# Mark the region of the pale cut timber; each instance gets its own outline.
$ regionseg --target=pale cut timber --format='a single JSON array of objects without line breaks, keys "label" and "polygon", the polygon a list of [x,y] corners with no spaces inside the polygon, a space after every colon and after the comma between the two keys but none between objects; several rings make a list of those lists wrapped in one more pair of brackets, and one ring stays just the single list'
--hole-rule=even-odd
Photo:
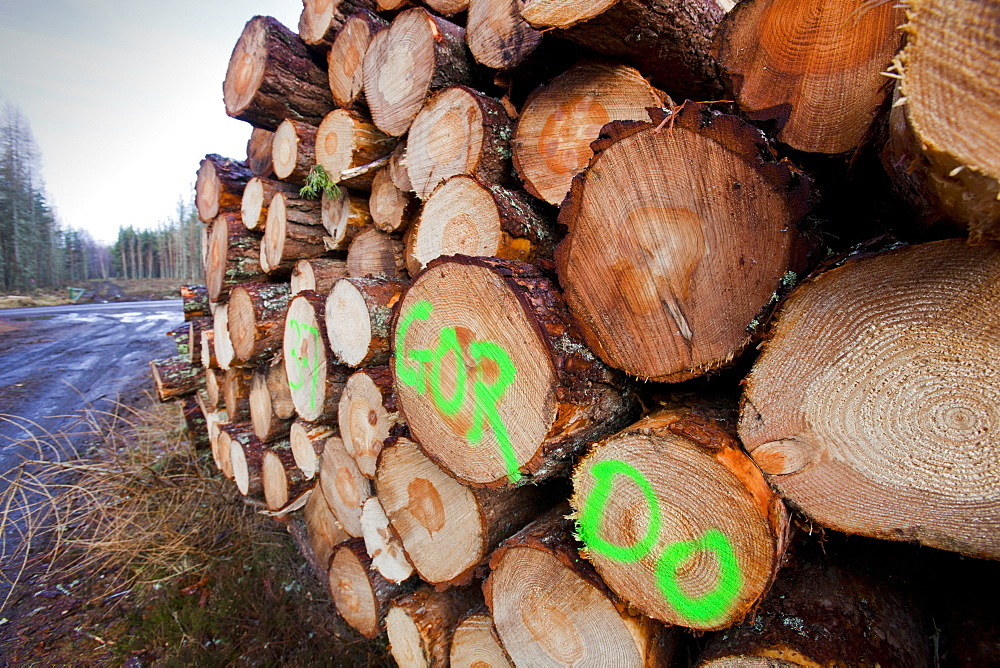
[{"label": "pale cut timber", "polygon": [[358,194],[342,188],[338,197],[328,197],[325,192],[321,198],[321,221],[329,236],[327,246],[329,250],[347,250],[354,237],[363,230],[371,226],[372,222],[367,200]]},{"label": "pale cut timber", "polygon": [[509,181],[511,168],[509,142],[512,135],[512,122],[503,106],[496,100],[465,86],[452,86],[434,93],[416,115],[408,135],[407,144],[407,171],[412,188],[419,198],[426,200],[439,183],[456,174],[471,174],[489,183],[505,183]]},{"label": "pale cut timber", "polygon": [[425,585],[393,602],[385,618],[385,623],[391,654],[398,665],[419,668],[448,665],[448,656],[455,625],[467,612],[481,602],[481,596],[475,588],[463,588],[455,587],[439,592]]},{"label": "pale cut timber", "polygon": [[[224,465],[229,468],[228,448],[225,454],[225,458],[223,461],[221,446],[222,425],[229,423],[225,411],[220,411],[211,411],[205,412],[206,418],[206,425],[209,436],[211,454],[216,467],[220,472],[224,472]],[[231,474],[227,477],[232,478]]]},{"label": "pale cut timber", "polygon": [[408,277],[405,267],[404,242],[372,227],[362,230],[352,241],[348,249],[347,261],[348,275],[355,278],[376,277],[386,277],[392,279],[404,279]]},{"label": "pale cut timber", "polygon": [[224,304],[221,308],[217,308],[214,317],[214,325],[213,329],[214,335],[213,341],[215,353],[219,368],[223,370],[229,369],[235,357],[235,353],[230,339],[228,329],[228,308]]},{"label": "pale cut timber", "polygon": [[467,83],[472,76],[465,50],[465,32],[463,28],[442,18],[434,16],[422,8],[413,8],[400,13],[392,22],[389,28],[380,32],[373,37],[363,63],[364,92],[374,123],[386,134],[397,137],[406,132],[430,91],[454,84]]},{"label": "pale cut timber", "polygon": [[512,261],[456,256],[436,260],[416,279],[400,303],[400,314],[394,327],[394,374],[399,406],[414,438],[430,457],[466,485],[501,487],[539,481],[564,471],[572,457],[590,443],[631,423],[632,397],[624,388],[622,376],[602,363],[578,339],[554,284],[533,266]]},{"label": "pale cut timber", "polygon": [[280,192],[275,194],[268,209],[266,226],[261,244],[260,263],[263,270],[273,276],[287,276],[298,260],[316,258],[326,254],[327,250],[323,240],[326,232],[321,223],[320,202],[304,198],[295,193],[284,194]]},{"label": "pale cut timber", "polygon": [[264,366],[255,372],[251,387],[250,400],[250,413],[255,435],[265,443],[289,437],[291,427],[294,417],[294,407],[283,364],[279,363]]},{"label": "pale cut timber", "polygon": [[334,182],[343,183],[345,187],[370,190],[374,174],[370,173],[351,179],[345,178],[344,173],[351,169],[373,162],[392,153],[398,140],[382,132],[365,116],[359,112],[345,109],[337,109],[328,113],[319,126],[316,138],[315,162],[323,167]]},{"label": "pale cut timber", "polygon": [[634,67],[596,62],[584,62],[573,67],[531,93],[521,110],[512,142],[513,164],[527,191],[553,205],[561,204],[569,190],[573,176],[584,170],[593,154],[590,143],[597,139],[602,127],[612,120],[647,120],[646,107],[673,106],[661,91],[656,90]]},{"label": "pale cut timber", "polygon": [[899,27],[905,18],[903,9],[892,3],[829,2],[813,6],[789,0],[751,0],[740,4],[722,20],[716,39],[720,67],[730,77],[737,102],[752,120],[778,119],[777,139],[800,151],[834,154],[852,151],[861,143],[885,102],[890,80],[882,74],[902,44],[903,34]]},{"label": "pale cut timber", "polygon": [[377,496],[372,496],[364,502],[362,509],[361,522],[366,551],[372,559],[371,567],[378,571],[385,578],[393,582],[402,582],[414,574],[414,569],[406,554],[401,542],[391,526],[383,508]]},{"label": "pale cut timber", "polygon": [[204,369],[194,366],[186,356],[177,355],[173,357],[154,360],[149,362],[154,383],[158,398],[162,402],[193,394],[203,385],[204,377]]},{"label": "pale cut timber", "polygon": [[346,260],[331,258],[314,258],[299,260],[295,265],[290,278],[291,291],[293,295],[306,290],[324,294],[328,293],[336,281],[347,275]]},{"label": "pale cut timber", "polygon": [[316,162],[316,153],[315,146],[317,134],[317,126],[290,119],[286,119],[279,125],[274,134],[272,146],[272,161],[275,175],[280,179],[295,183],[304,183],[312,167]]},{"label": "pale cut timber", "polygon": [[188,285],[182,285],[179,290],[183,305],[184,319],[188,321],[209,315],[208,306],[208,294],[206,285],[198,285],[190,284]]},{"label": "pale cut timber", "polygon": [[555,226],[547,219],[536,202],[526,193],[512,190],[466,175],[455,175],[439,185],[426,201],[415,224],[407,233],[406,262],[408,272],[414,276],[433,259],[446,255],[486,256],[532,263],[550,257],[556,242]]},{"label": "pale cut timber", "polygon": [[514,668],[514,665],[499,639],[491,616],[486,609],[472,612],[464,617],[457,625],[453,634],[449,660],[452,668],[482,668],[487,665],[493,668]]},{"label": "pale cut timber", "polygon": [[582,45],[606,56],[626,58],[637,65],[640,71],[652,77],[655,83],[677,99],[712,100],[721,98],[722,88],[718,79],[718,68],[713,53],[712,37],[725,12],[734,5],[730,0],[601,0],[594,2],[583,0],[526,0],[521,15],[536,29],[556,28],[555,35]]},{"label": "pale cut timber", "polygon": [[280,350],[290,294],[290,287],[288,283],[251,283],[238,285],[230,292],[227,323],[235,357],[243,364],[257,364],[265,362]]},{"label": "pale cut timber", "polygon": [[256,16],[247,23],[232,53],[223,86],[223,94],[227,115],[273,131],[287,118],[316,125],[333,107],[325,72],[317,65],[299,37],[272,17]]},{"label": "pale cut timber", "polygon": [[285,324],[282,355],[296,413],[306,421],[333,424],[336,420],[340,396],[348,374],[346,369],[328,357],[329,346],[325,322],[325,299],[314,292],[302,292],[291,299]]},{"label": "pale cut timber", "polygon": [[787,512],[780,498],[769,487],[764,476],[722,426],[688,408],[672,407],[656,411],[613,436],[596,443],[574,470],[572,501],[586,555],[611,590],[646,615],[670,624],[704,631],[728,627],[744,619],[766,593],[780,567],[789,534]]},{"label": "pale cut timber", "polygon": [[213,318],[213,328],[201,331],[201,344],[200,348],[201,354],[201,365],[207,369],[215,369],[220,368],[215,354],[214,333],[214,315]]},{"label": "pale cut timber", "polygon": [[[211,329],[214,325],[214,317],[207,315],[188,320],[188,358],[192,365],[202,366],[202,345],[203,341],[202,332]],[[207,303],[207,290],[206,292],[206,305]]]},{"label": "pale cut timber", "polygon": [[290,450],[289,442],[285,440],[280,442],[268,444],[263,456],[261,468],[262,489],[267,510],[279,511],[287,507],[308,490],[312,489],[314,483],[306,481],[300,470],[296,467]]},{"label": "pale cut timber", "polygon": [[236,442],[240,439],[250,439],[253,435],[245,423],[234,423],[226,421],[221,421],[217,423],[218,435],[216,442],[216,449],[213,454],[217,464],[224,477],[233,480],[234,476],[231,453],[232,449],[237,447]]},{"label": "pale cut timber", "polygon": [[390,333],[395,306],[409,286],[408,282],[383,277],[377,278],[355,278],[345,277],[337,281],[329,292],[326,302],[326,322],[330,349],[339,362],[351,367],[384,365],[389,361]]},{"label": "pale cut timber", "polygon": [[340,544],[335,550],[330,562],[329,577],[329,587],[332,598],[338,612],[345,621],[366,638],[375,638],[381,632],[383,619],[392,600],[412,590],[412,583],[401,584],[387,580],[376,570],[371,567],[372,560],[365,551],[364,541],[358,537]]},{"label": "pale cut timber", "polygon": [[542,33],[531,26],[520,16],[525,0],[468,0],[468,17],[466,25],[466,40],[471,53],[478,62],[488,67],[496,69],[509,69],[521,64],[541,43]]},{"label": "pale cut timber", "polygon": [[222,471],[225,476],[235,481],[241,494],[245,496],[259,494],[261,490],[260,483],[260,466],[264,445],[256,438],[247,422],[234,422],[220,425],[219,448],[219,455],[222,462]]},{"label": "pale cut timber", "polygon": [[946,5],[936,0],[919,0],[907,4],[906,44],[895,70],[901,77],[890,123],[890,142],[883,154],[883,163],[894,180],[897,189],[929,224],[945,218],[968,228],[971,243],[1000,240],[1000,111],[1000,73],[992,56],[1000,50],[1000,8],[994,3],[981,3],[964,0]]},{"label": "pale cut timber", "polygon": [[246,163],[252,174],[257,177],[268,178],[272,176],[274,172],[271,157],[271,150],[274,132],[270,130],[254,127],[247,145],[247,156]]},{"label": "pale cut timber", "polygon": [[337,431],[331,425],[309,423],[302,420],[296,420],[290,428],[290,439],[293,456],[297,465],[308,480],[314,478],[319,469],[320,458],[328,438],[337,435]]},{"label": "pale cut timber", "polygon": [[438,586],[468,585],[491,551],[504,539],[517,532],[546,509],[545,495],[537,486],[531,485],[505,490],[472,489],[461,484],[424,455],[413,441],[401,437],[381,450],[375,480],[376,492],[394,531],[422,580]]},{"label": "pale cut timber", "polygon": [[370,43],[375,34],[388,27],[389,22],[370,11],[361,9],[345,21],[342,28],[335,37],[328,55],[328,81],[332,96],[338,108],[350,108],[358,102],[361,96],[363,84],[363,59]]},{"label": "pale cut timber", "polygon": [[205,386],[205,402],[208,409],[214,411],[222,408],[224,411],[222,385],[224,377],[224,372],[218,369],[207,369],[205,377],[206,381]]},{"label": "pale cut timber", "polygon": [[381,231],[391,234],[405,231],[414,215],[416,207],[416,201],[413,196],[399,189],[392,180],[390,169],[386,167],[376,172],[372,180],[369,207],[370,213],[374,226]]},{"label": "pale cut timber", "polygon": [[981,558],[1000,559],[1000,476],[995,465],[1000,452],[1000,388],[995,381],[1000,369],[996,332],[1000,326],[1000,253],[995,247],[968,247],[963,240],[954,239],[915,246],[855,260],[826,272],[797,289],[783,305],[770,338],[746,382],[739,432],[744,445],[781,494],[817,523],[845,532],[892,540],[906,540]]},{"label": "pale cut timber", "polygon": [[234,422],[246,422],[250,420],[249,402],[250,388],[252,383],[253,369],[233,365],[224,372],[221,389],[225,408],[230,420]]},{"label": "pale cut timber", "polygon": [[406,157],[406,138],[404,137],[399,142],[390,159],[387,169],[394,184],[402,191],[406,193],[413,193],[413,187],[409,179]]},{"label": "pale cut timber", "polygon": [[[642,379],[672,382],[693,378],[729,364],[752,340],[747,327],[770,301],[788,272],[797,269],[799,236],[795,225],[807,209],[808,181],[785,161],[778,162],[760,131],[735,116],[713,113],[701,104],[689,102],[667,119],[662,111],[652,110],[653,123],[612,122],[594,145],[596,153],[586,172],[576,177],[558,220],[569,232],[555,251],[556,267],[566,300],[585,341],[605,362]],[[674,124],[660,131],[656,124],[664,121]]]},{"label": "pale cut timber", "polygon": [[435,13],[446,16],[453,15],[467,10],[469,6],[469,0],[425,0],[424,4],[431,8]]},{"label": "pale cut timber", "polygon": [[390,12],[403,9],[412,6],[414,3],[410,0],[376,0],[376,7],[379,12]]},{"label": "pale cut timber", "polygon": [[377,461],[384,443],[403,422],[399,414],[391,376],[388,367],[370,367],[358,371],[351,375],[346,384],[340,401],[338,423],[346,450],[355,460],[362,474],[369,478],[375,479]]},{"label": "pale cut timber", "polygon": [[336,35],[346,24],[350,16],[359,11],[374,9],[374,0],[303,0],[303,7],[298,24],[298,34],[305,44],[311,47],[318,47],[322,50],[328,49],[335,41]]},{"label": "pale cut timber", "polygon": [[319,478],[318,484],[338,521],[347,533],[354,537],[362,537],[361,515],[363,503],[375,493],[372,481],[361,475],[354,460],[347,453],[340,438],[332,435],[327,440],[320,458]]},{"label": "pale cut timber", "polygon": [[242,283],[264,281],[266,276],[260,267],[260,256],[261,234],[256,231],[248,230],[243,224],[238,212],[220,214],[213,223],[207,253],[205,270],[206,282],[210,301],[218,304],[226,301],[230,290],[235,286]]},{"label": "pale cut timber", "polygon": [[217,154],[208,154],[201,162],[197,173],[195,189],[196,208],[202,222],[212,223],[219,214],[239,211],[243,192],[252,175],[245,162],[225,158]]},{"label": "pale cut timber", "polygon": [[314,489],[303,509],[303,516],[305,521],[308,538],[317,562],[324,570],[328,567],[334,548],[341,543],[351,538],[340,526],[331,510],[322,493]]},{"label": "pale cut timber", "polygon": [[504,542],[490,557],[491,572],[482,588],[501,641],[515,665],[669,666],[676,641],[676,632],[649,618],[629,613],[628,606],[608,590],[590,564],[579,555],[573,536],[573,523],[563,516],[570,510],[561,504]]},{"label": "pale cut timber", "polygon": [[259,177],[255,177],[248,182],[241,201],[241,217],[244,224],[248,229],[265,230],[269,206],[276,194],[281,193],[288,195],[297,195],[298,189],[294,185],[281,181]]}]

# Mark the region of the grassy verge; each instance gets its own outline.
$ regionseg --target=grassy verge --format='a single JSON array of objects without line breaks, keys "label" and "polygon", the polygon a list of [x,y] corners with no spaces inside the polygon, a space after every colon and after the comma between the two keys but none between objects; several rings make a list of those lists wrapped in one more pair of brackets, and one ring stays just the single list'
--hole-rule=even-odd
[{"label": "grassy verge", "polygon": [[361,639],[335,613],[324,586],[313,575],[285,530],[246,504],[231,483],[212,474],[208,455],[193,452],[178,429],[183,422],[175,407],[157,405],[143,411],[117,407],[106,413],[90,412],[75,431],[89,437],[94,445],[82,456],[68,456],[64,435],[43,435],[36,440],[38,456],[3,476],[3,569],[11,589],[1,611],[0,651],[7,662],[18,665],[88,664],[167,665],[387,665],[384,646]]}]

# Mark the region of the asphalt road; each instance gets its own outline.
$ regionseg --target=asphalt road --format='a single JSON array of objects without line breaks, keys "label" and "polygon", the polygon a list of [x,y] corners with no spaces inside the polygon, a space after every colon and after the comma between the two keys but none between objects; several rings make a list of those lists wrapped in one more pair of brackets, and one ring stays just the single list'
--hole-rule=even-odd
[{"label": "asphalt road", "polygon": [[182,300],[73,305],[0,310],[0,471],[6,471],[20,460],[19,455],[33,435],[60,433],[73,424],[86,406],[107,411],[111,401],[133,404],[146,390],[153,391],[148,363],[150,359],[176,354],[175,344],[164,333],[183,324]]}]

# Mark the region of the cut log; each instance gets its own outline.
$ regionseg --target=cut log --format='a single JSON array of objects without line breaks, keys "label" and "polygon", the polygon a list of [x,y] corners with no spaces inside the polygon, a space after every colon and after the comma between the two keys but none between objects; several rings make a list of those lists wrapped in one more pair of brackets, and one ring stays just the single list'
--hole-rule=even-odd
[{"label": "cut log", "polygon": [[224,371],[217,369],[207,369],[205,377],[206,381],[205,386],[205,390],[206,394],[205,398],[206,406],[209,410],[214,411],[221,409],[224,411],[224,403],[223,386],[225,374]]},{"label": "cut log", "polygon": [[346,384],[340,402],[338,423],[346,451],[354,458],[363,475],[374,479],[378,457],[384,443],[402,422],[398,411],[390,373],[387,367],[368,367],[351,375]]},{"label": "cut log", "polygon": [[274,130],[286,119],[290,119],[316,125],[333,107],[325,72],[317,65],[299,37],[272,17],[256,16],[247,22],[231,56],[223,87],[226,112],[229,116],[243,120],[257,127]]},{"label": "cut log", "polygon": [[798,150],[833,154],[851,151],[860,144],[882,107],[889,89],[888,79],[881,74],[902,44],[903,33],[898,29],[904,18],[903,8],[888,2],[869,5],[836,1],[811,8],[788,0],[753,0],[741,3],[722,20],[716,40],[720,67],[730,77],[736,100],[753,120],[777,119],[779,140]]},{"label": "cut log", "polygon": [[[232,425],[228,427],[223,426],[223,433],[220,439],[220,451],[228,450],[231,468],[231,476],[235,482],[240,493],[244,496],[256,496],[262,493],[262,470],[263,456],[266,446],[253,434],[252,429],[245,423],[240,423],[239,427]],[[228,436],[228,444],[222,446],[221,442]]]},{"label": "cut log", "polygon": [[272,159],[275,175],[280,179],[295,183],[304,183],[312,167],[316,162],[316,153],[315,146],[318,126],[286,118],[277,128],[274,135],[272,147]]},{"label": "cut log", "polygon": [[190,358],[189,337],[189,329],[186,325],[176,329],[167,331],[165,335],[174,342],[177,355],[186,359]]},{"label": "cut log", "polygon": [[556,35],[587,47],[607,56],[625,58],[635,63],[642,72],[652,77],[656,83],[677,99],[712,100],[721,96],[717,65],[713,56],[712,37],[723,15],[734,3],[724,0],[602,0],[596,2],[581,2],[577,0],[526,0],[521,15],[537,29],[557,29]]},{"label": "cut log", "polygon": [[209,447],[210,443],[207,430],[207,422],[196,395],[188,395],[181,400],[181,405],[186,427],[188,439],[193,449],[198,450],[203,450]]},{"label": "cut log", "polygon": [[346,368],[327,359],[329,347],[325,322],[325,299],[316,293],[304,292],[293,297],[288,309],[283,340],[283,358],[294,405],[298,414],[306,421],[335,424],[339,401],[348,373]]},{"label": "cut log", "polygon": [[261,244],[260,259],[261,268],[271,275],[288,275],[298,260],[315,258],[326,254],[327,250],[323,240],[327,233],[321,224],[320,202],[304,198],[294,194],[276,193],[268,209],[266,226]]},{"label": "cut log", "polygon": [[295,420],[290,429],[290,439],[293,456],[297,465],[307,479],[311,479],[315,476],[319,469],[320,458],[328,438],[337,435],[337,431],[331,425],[309,423],[302,420]]},{"label": "cut log", "polygon": [[408,282],[384,277],[376,278],[342,278],[335,283],[326,300],[326,321],[328,338],[333,355],[343,364],[353,367],[383,365],[388,362],[391,323],[395,306],[408,287]]},{"label": "cut log", "polygon": [[[189,353],[188,358],[192,365],[202,367],[202,359],[203,332],[214,327],[214,317],[206,315],[190,319],[188,323],[188,349]],[[206,291],[206,305],[207,303],[207,289]]]},{"label": "cut log", "polygon": [[300,470],[296,466],[290,448],[288,440],[269,444],[264,451],[261,468],[262,488],[266,507],[272,511],[282,510],[308,490],[312,488],[314,483],[306,481]]},{"label": "cut log", "polygon": [[250,394],[250,407],[251,421],[255,434],[262,442],[267,443],[289,437],[292,423],[294,419],[294,407],[283,364],[279,362],[265,366],[255,371]]},{"label": "cut log", "polygon": [[334,39],[328,57],[328,80],[333,99],[337,106],[345,109],[353,107],[360,100],[363,84],[363,61],[365,54],[374,35],[388,27],[388,21],[363,8],[346,20]]},{"label": "cut log", "polygon": [[469,0],[425,0],[424,4],[426,5],[436,13],[445,16],[450,16],[467,10],[469,6]]},{"label": "cut log", "polygon": [[890,121],[890,142],[883,153],[883,161],[901,195],[912,204],[928,224],[948,219],[968,227],[971,242],[1000,241],[1000,104],[1000,74],[991,55],[1000,50],[1000,7],[966,0],[945,5],[937,0],[919,0],[907,4],[907,44],[894,68],[901,77]]},{"label": "cut log", "polygon": [[201,354],[201,365],[207,369],[215,369],[220,368],[215,354],[214,335],[214,317],[212,318],[213,328],[201,331],[201,344],[200,348]]},{"label": "cut log", "polygon": [[788,538],[788,521],[786,508],[733,437],[712,421],[687,409],[669,408],[660,410],[595,445],[575,469],[572,505],[578,511],[579,535],[586,547],[586,555],[610,589],[644,614],[667,623],[702,630],[725,628],[741,621],[765,595],[779,568]]},{"label": "cut log", "polygon": [[543,491],[533,485],[506,490],[472,489],[461,484],[424,455],[413,441],[401,437],[381,450],[375,481],[377,495],[393,528],[414,567],[424,581],[440,586],[468,585],[486,557],[503,540],[521,529],[549,506]]},{"label": "cut log", "polygon": [[495,628],[492,617],[484,606],[469,613],[456,625],[453,636],[449,660],[452,668],[483,668],[487,666],[494,668],[514,668],[512,661],[503,647]]},{"label": "cut log", "polygon": [[478,62],[493,69],[509,69],[517,66],[539,46],[543,34],[535,29],[522,18],[521,11],[524,5],[524,0],[468,0],[468,17],[466,25],[466,40],[471,53]]},{"label": "cut log", "polygon": [[207,286],[203,285],[182,285],[179,289],[183,304],[184,320],[189,321],[209,315],[208,296]]},{"label": "cut log", "polygon": [[826,272],[796,290],[783,306],[767,346],[747,379],[739,433],[748,451],[783,495],[817,523],[848,533],[892,540],[915,540],[930,546],[983,558],[1000,559],[1000,478],[993,463],[1000,454],[1000,388],[995,381],[1000,370],[1000,352],[995,334],[1000,324],[1000,251],[993,247],[973,248],[957,239],[919,245],[853,261]]},{"label": "cut log", "polygon": [[335,546],[351,538],[340,526],[329,507],[323,494],[315,489],[302,509],[310,544],[318,562],[325,571],[328,567]]},{"label": "cut log", "polygon": [[361,519],[362,530],[366,551],[372,559],[371,567],[379,572],[383,577],[393,582],[402,582],[414,574],[414,568],[407,556],[400,540],[392,528],[381,504],[376,496],[371,496],[363,503]]},{"label": "cut log", "polygon": [[272,176],[274,172],[271,155],[272,153],[273,131],[267,129],[254,127],[247,145],[247,156],[246,163],[251,172],[255,177],[268,178]]},{"label": "cut log", "polygon": [[354,237],[361,231],[371,225],[371,216],[366,199],[358,194],[349,191],[345,189],[341,189],[340,197],[330,198],[324,193],[321,199],[321,219],[323,227],[327,230],[329,237],[327,244],[328,250],[347,250]]},{"label": "cut log", "polygon": [[363,62],[364,91],[374,123],[386,134],[397,137],[406,132],[430,91],[454,84],[468,83],[472,74],[465,50],[465,32],[463,28],[439,17],[434,16],[422,8],[413,8],[403,12],[395,18],[389,28],[378,33],[373,37]]},{"label": "cut log", "polygon": [[244,191],[241,203],[241,217],[244,224],[248,229],[256,229],[262,231],[266,228],[268,209],[272,200],[276,194],[281,193],[288,195],[298,195],[298,189],[294,185],[273,179],[255,177],[249,181]]},{"label": "cut log", "polygon": [[395,147],[397,140],[383,133],[367,118],[359,112],[345,109],[338,109],[329,113],[320,124],[316,138],[316,163],[322,165],[332,180],[350,188],[370,189],[374,173],[369,173],[356,178],[345,178],[345,172],[389,155]]},{"label": "cut log", "polygon": [[261,233],[247,229],[242,223],[239,213],[220,214],[212,226],[205,271],[207,287],[210,301],[217,303],[225,302],[232,287],[241,283],[265,281],[266,276],[260,267],[260,255]]},{"label": "cut log", "polygon": [[284,328],[284,323],[290,297],[290,287],[288,283],[252,283],[237,286],[230,293],[227,322],[229,334],[236,359],[246,365],[264,363],[280,350]]},{"label": "cut log", "polygon": [[229,419],[234,422],[246,422],[250,420],[250,393],[253,377],[253,370],[245,367],[232,366],[225,370],[221,387],[223,402]]},{"label": "cut log", "polygon": [[564,505],[552,510],[503,543],[490,559],[491,573],[483,585],[484,594],[503,646],[516,665],[669,666],[677,634],[644,616],[629,614],[626,605],[614,597],[588,562],[580,557],[573,539],[573,523],[563,516],[569,509]]},{"label": "cut log", "polygon": [[597,139],[602,127],[611,120],[644,120],[648,118],[646,107],[661,107],[672,103],[664,94],[652,87],[642,75],[632,67],[595,62],[586,62],[577,65],[531,93],[521,111],[512,143],[513,163],[527,191],[553,205],[561,204],[569,190],[573,176],[585,169],[592,155],[591,142]]},{"label": "cut log", "polygon": [[406,160],[406,139],[402,138],[398,144],[391,157],[387,168],[394,184],[402,191],[408,193],[413,193],[413,188],[409,178]]},{"label": "cut log", "polygon": [[386,277],[390,279],[407,279],[405,266],[404,245],[402,241],[392,237],[371,226],[357,234],[350,244],[347,257],[348,276],[356,278],[375,277]]},{"label": "cut log", "polygon": [[[228,417],[224,410],[206,410],[203,406],[203,413],[206,417],[206,426],[209,437],[210,449],[214,464],[219,471],[223,471],[223,463],[219,441],[222,431],[220,427],[228,422]],[[228,450],[226,456],[226,466],[229,467],[228,458]],[[200,392],[197,396],[201,397]]]},{"label": "cut log", "polygon": [[192,365],[188,357],[181,355],[168,358],[152,360],[149,363],[158,399],[163,402],[193,394],[203,386],[204,372],[203,368]]},{"label": "cut log", "polygon": [[329,436],[320,457],[319,485],[340,525],[353,537],[362,537],[361,514],[363,503],[375,493],[372,481],[362,476],[355,462],[347,453],[340,438],[336,436]]},{"label": "cut log", "polygon": [[416,212],[417,202],[414,197],[398,188],[392,180],[390,169],[386,167],[376,172],[371,185],[371,194],[369,200],[370,213],[374,226],[378,229],[389,234],[401,233],[406,229]]},{"label": "cut log", "polygon": [[345,26],[348,18],[356,12],[365,9],[374,9],[374,0],[303,0],[303,8],[299,18],[298,29],[299,36],[305,44],[311,47],[318,47],[322,51],[329,49],[339,31]]},{"label": "cut log", "polygon": [[389,604],[396,598],[412,590],[412,584],[395,583],[387,580],[371,566],[371,559],[365,551],[364,541],[359,538],[354,538],[336,547],[330,562],[329,577],[329,590],[338,612],[346,622],[366,638],[374,638],[379,635]]},{"label": "cut log", "polygon": [[208,154],[201,162],[197,175],[195,189],[196,206],[200,219],[206,223],[211,223],[221,214],[239,212],[243,192],[252,175],[245,162],[225,158],[217,154]]},{"label": "cut log", "polygon": [[458,174],[471,174],[489,183],[507,183],[510,179],[510,141],[513,131],[511,119],[500,102],[465,86],[452,86],[434,93],[426,102],[414,119],[407,138],[407,171],[412,188],[419,198],[426,200],[438,185],[449,177]]},{"label": "cut log", "polygon": [[554,254],[566,301],[586,342],[606,363],[643,379],[674,382],[688,379],[726,365],[752,341],[748,326],[771,300],[789,271],[798,269],[796,221],[805,213],[809,182],[784,162],[777,162],[760,132],[735,116],[713,113],[700,104],[689,102],[668,118],[653,109],[654,122],[669,121],[674,127],[661,132],[654,124],[615,122],[606,127],[587,172],[576,177],[558,220],[570,230]]},{"label": "cut log", "polygon": [[235,357],[235,353],[228,332],[228,307],[217,308],[214,316],[213,339],[213,344],[219,369],[228,370]]},{"label": "cut log", "polygon": [[461,255],[495,257],[532,263],[551,256],[556,240],[555,226],[547,219],[534,199],[525,193],[490,184],[471,176],[457,175],[440,184],[426,202],[414,226],[407,232],[406,265],[409,273],[414,276],[433,259],[443,255]]},{"label": "cut log", "polygon": [[328,294],[336,281],[347,275],[346,260],[330,258],[299,259],[293,270],[290,281],[292,296],[306,290],[322,294]]},{"label": "cut log", "polygon": [[465,484],[503,487],[537,481],[564,471],[570,459],[587,444],[630,423],[633,405],[619,375],[599,361],[576,337],[555,286],[530,265],[508,261],[458,256],[436,260],[417,278],[401,302],[400,315],[394,329],[394,372],[399,405],[412,433],[428,456]]},{"label": "cut log", "polygon": [[392,656],[398,665],[425,668],[436,666],[447,666],[452,636],[456,624],[466,613],[481,601],[481,595],[473,588],[452,588],[438,592],[425,585],[398,599],[391,605],[385,619],[385,624]]}]

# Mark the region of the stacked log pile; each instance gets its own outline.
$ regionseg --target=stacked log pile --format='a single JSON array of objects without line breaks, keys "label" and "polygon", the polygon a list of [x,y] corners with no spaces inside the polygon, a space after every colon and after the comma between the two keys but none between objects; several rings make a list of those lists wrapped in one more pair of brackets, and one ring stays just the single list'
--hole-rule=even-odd
[{"label": "stacked log pile", "polygon": [[[864,654],[861,663],[916,665],[931,661],[920,610],[878,576],[789,558],[815,528],[928,546],[984,560],[1000,560],[1000,255],[997,246],[998,133],[970,130],[998,126],[996,68],[973,60],[1000,35],[1000,12],[969,3],[969,25],[942,20],[941,0],[804,4],[783,0],[685,1],[439,0],[420,6],[382,0],[305,0],[298,35],[268,16],[251,18],[235,48],[223,86],[226,112],[253,125],[245,162],[208,154],[198,170],[197,203],[204,223],[206,288],[185,293],[188,327],[177,357],[152,363],[161,400],[185,396],[189,427],[206,435],[219,470],[293,531],[343,617],[367,639],[385,633],[400,665],[669,665],[685,630],[716,633],[701,645],[704,665],[824,665]],[[876,192],[865,219],[841,220],[840,192]],[[831,605],[792,638],[782,632],[819,597]],[[960,52],[983,85],[972,92],[942,54]]]}]

